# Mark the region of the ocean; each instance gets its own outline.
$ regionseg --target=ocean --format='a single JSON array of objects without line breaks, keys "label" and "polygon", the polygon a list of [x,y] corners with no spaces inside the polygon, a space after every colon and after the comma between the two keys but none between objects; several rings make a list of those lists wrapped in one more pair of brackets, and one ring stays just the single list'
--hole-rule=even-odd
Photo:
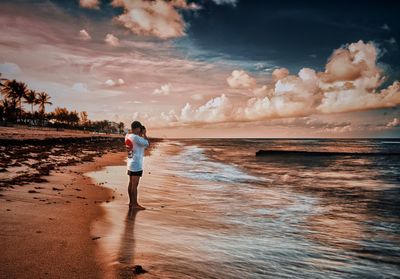
[{"label": "ocean", "polygon": [[[138,213],[128,211],[126,191],[127,178],[124,166],[112,166],[88,175],[115,191],[115,199],[104,205],[106,216],[93,224],[93,234],[100,237],[100,247],[107,256],[106,262],[115,268],[121,277],[128,277],[134,265],[141,265],[148,271],[142,278],[400,278],[400,140],[391,139],[169,139],[160,143],[145,160],[145,170],[139,190],[141,202],[147,209]],[[258,150],[270,150],[275,151],[262,156],[255,156]]]}]

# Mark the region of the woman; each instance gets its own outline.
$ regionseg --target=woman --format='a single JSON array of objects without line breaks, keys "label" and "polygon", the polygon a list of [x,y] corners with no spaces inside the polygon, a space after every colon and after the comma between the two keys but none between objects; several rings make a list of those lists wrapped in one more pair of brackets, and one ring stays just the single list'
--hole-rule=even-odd
[{"label": "woman", "polygon": [[125,143],[127,150],[128,154],[127,163],[127,173],[129,176],[128,192],[130,203],[129,201],[129,205],[132,209],[143,210],[146,209],[138,204],[138,186],[140,178],[143,172],[143,165],[144,149],[149,146],[149,142],[146,133],[146,128],[138,121],[134,121],[131,125],[131,131],[125,137]]}]

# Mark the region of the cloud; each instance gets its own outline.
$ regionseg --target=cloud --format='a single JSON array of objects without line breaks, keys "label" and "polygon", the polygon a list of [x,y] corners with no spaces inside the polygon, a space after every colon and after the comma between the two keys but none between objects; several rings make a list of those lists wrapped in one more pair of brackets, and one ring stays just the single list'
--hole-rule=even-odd
[{"label": "cloud", "polygon": [[0,63],[0,73],[5,74],[16,74],[21,72],[21,71],[20,67],[16,64],[11,62]]},{"label": "cloud", "polygon": [[270,95],[273,91],[273,89],[272,89],[266,85],[261,86],[263,87],[256,88],[253,90],[253,94],[258,97],[264,97]]},{"label": "cloud", "polygon": [[279,69],[275,69],[272,73],[272,77],[274,81],[276,81],[284,78],[289,75],[289,70],[285,68],[277,68]]},{"label": "cloud", "polygon": [[316,100],[319,96],[316,96],[318,79],[315,71],[311,69],[305,68],[299,72],[298,76],[288,76],[278,80],[275,84],[275,88],[270,92],[270,96],[266,96],[262,98],[256,97],[249,99],[246,106],[239,109],[241,117],[250,120],[255,120],[265,118],[274,118],[284,117],[303,116],[311,114],[315,105]]},{"label": "cloud", "polygon": [[169,84],[165,84],[160,87],[161,88],[156,88],[153,92],[152,94],[155,95],[161,95],[166,96],[170,94],[171,90],[171,85]]},{"label": "cloud", "polygon": [[[110,4],[114,7],[118,7],[123,9],[123,13],[115,17],[114,16],[114,21],[119,24],[130,30],[137,35],[157,37],[161,39],[168,39],[180,37],[185,35],[185,30],[186,24],[180,13],[181,10],[197,10],[202,8],[194,2],[189,2],[186,0],[112,0]],[[80,6],[86,8],[95,9],[99,9],[100,4],[100,0],[80,0]],[[212,1],[218,5],[235,5],[237,1],[235,0],[214,0]]]},{"label": "cloud", "polygon": [[207,122],[211,123],[216,122],[222,122],[230,119],[232,115],[233,105],[231,101],[223,94],[219,97],[213,98],[203,105],[197,108],[193,108],[188,102],[182,109],[180,115],[176,118],[183,122]]},{"label": "cloud", "polygon": [[116,83],[111,79],[108,80],[104,83],[109,86],[114,86]]},{"label": "cloud", "polygon": [[386,42],[392,45],[395,45],[397,42],[395,38],[393,37],[389,38],[391,39],[386,40]]},{"label": "cloud", "polygon": [[84,29],[83,29],[79,31],[79,38],[82,40],[87,41],[92,39],[89,33]]},{"label": "cloud", "polygon": [[261,70],[265,68],[267,66],[263,63],[259,62],[254,64],[254,68],[257,70]]},{"label": "cloud", "polygon": [[391,127],[389,128],[395,127],[399,127],[400,125],[400,120],[398,118],[394,118],[394,119],[387,123],[386,126],[387,127]]},{"label": "cloud", "polygon": [[85,93],[89,92],[87,85],[88,84],[82,83],[75,83],[74,85],[73,83],[72,89],[76,92],[81,93]]},{"label": "cloud", "polygon": [[81,7],[91,9],[99,9],[100,3],[100,1],[98,0],[80,0],[79,2]]},{"label": "cloud", "polygon": [[124,13],[116,17],[115,21],[130,30],[135,34],[149,36],[154,36],[162,39],[166,39],[180,37],[184,35],[185,23],[178,11],[179,9],[190,10],[196,9],[199,7],[195,4],[189,4],[184,0],[174,0],[170,1],[158,0],[151,1],[139,0],[134,1],[124,0],[114,0],[111,4],[115,7],[120,7],[124,8]]},{"label": "cloud", "polygon": [[228,4],[233,5],[233,6],[237,4],[238,0],[214,0],[212,1],[218,5]]},{"label": "cloud", "polygon": [[119,39],[115,36],[114,35],[109,33],[110,34],[107,34],[104,41],[108,44],[112,46],[119,46],[120,44]]},{"label": "cloud", "polygon": [[388,31],[390,30],[390,26],[389,28],[388,24],[383,24],[381,27],[381,29]]},{"label": "cloud", "polygon": [[172,123],[177,122],[177,119],[176,114],[174,110],[171,110],[167,113],[162,112],[161,115],[161,119],[163,122]]},{"label": "cloud", "polygon": [[125,81],[121,78],[120,78],[115,81],[111,79],[106,80],[105,83],[107,85],[111,87],[125,84]]},{"label": "cloud", "polygon": [[234,70],[231,74],[227,79],[227,81],[228,85],[232,88],[249,88],[255,86],[256,82],[256,80],[248,75],[245,71],[241,70]]},{"label": "cloud", "polygon": [[355,128],[353,124],[349,122],[335,122],[337,121],[329,122],[323,121],[318,119],[314,119],[309,117],[305,117],[303,118],[299,118],[299,121],[293,121],[297,123],[291,123],[293,127],[294,125],[299,126],[304,126],[311,129],[315,129],[323,133],[330,133],[334,134],[341,133],[347,133],[353,131]]},{"label": "cloud", "polygon": [[[307,68],[301,69],[297,75],[290,75],[289,71],[283,68],[275,70],[272,74],[272,84],[267,85],[260,88],[255,88],[255,80],[243,71],[234,70],[227,80],[230,87],[237,88],[252,88],[255,96],[244,102],[235,102],[223,94],[219,97],[214,98],[197,108],[187,103],[176,118],[181,122],[208,123],[215,123],[229,121],[255,121],[268,119],[309,116],[316,114],[325,114],[368,110],[372,109],[393,107],[400,104],[400,82],[396,81],[386,88],[380,89],[385,78],[377,65],[377,49],[374,44],[360,41],[335,50],[329,59],[323,72],[318,72],[313,69]],[[351,127],[341,128],[343,130],[350,131]]]},{"label": "cloud", "polygon": [[198,101],[203,99],[203,96],[200,94],[193,94],[192,96],[191,94],[191,98],[194,100],[197,100]]}]

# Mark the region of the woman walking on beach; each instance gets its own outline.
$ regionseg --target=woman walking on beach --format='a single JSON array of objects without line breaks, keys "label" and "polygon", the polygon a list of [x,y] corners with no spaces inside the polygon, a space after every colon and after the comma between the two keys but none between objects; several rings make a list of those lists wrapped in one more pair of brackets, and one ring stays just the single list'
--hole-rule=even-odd
[{"label": "woman walking on beach", "polygon": [[127,173],[129,176],[128,192],[130,203],[129,201],[129,205],[132,209],[143,210],[146,209],[138,204],[138,186],[140,178],[143,172],[143,165],[144,149],[149,146],[149,142],[146,133],[146,128],[138,121],[134,121],[131,125],[131,130],[125,137],[125,143],[127,150],[128,154],[127,161]]}]

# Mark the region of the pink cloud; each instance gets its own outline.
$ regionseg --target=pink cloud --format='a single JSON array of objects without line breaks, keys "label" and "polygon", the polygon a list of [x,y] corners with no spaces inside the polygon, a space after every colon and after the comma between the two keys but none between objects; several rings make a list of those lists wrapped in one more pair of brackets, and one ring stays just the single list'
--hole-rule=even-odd
[{"label": "pink cloud", "polygon": [[116,17],[115,21],[130,30],[134,33],[139,35],[152,36],[158,37],[164,39],[179,37],[184,35],[185,23],[178,11],[180,9],[190,10],[199,8],[194,4],[189,4],[184,0],[175,0],[171,1],[157,0],[151,1],[139,0],[135,1],[123,0],[113,0],[112,5],[116,7],[124,7],[124,13]]},{"label": "pink cloud", "polygon": [[289,70],[285,68],[277,68],[279,69],[275,69],[272,73],[273,80],[276,81],[284,78],[289,75]]},{"label": "pink cloud", "polygon": [[120,45],[120,42],[118,38],[112,34],[107,34],[104,40],[106,43],[112,46],[116,46],[115,47]]},{"label": "pink cloud", "polygon": [[161,95],[166,96],[170,94],[172,86],[170,85],[172,84],[165,84],[161,86],[160,87],[155,89],[152,94],[155,95]]},{"label": "pink cloud", "polygon": [[188,103],[182,108],[180,116],[176,118],[183,122],[222,122],[228,120],[232,115],[233,105],[229,98],[228,98],[223,94],[219,97],[213,98],[206,103],[200,107],[194,108]]},{"label": "pink cloud", "polygon": [[256,84],[256,80],[248,75],[245,71],[241,70],[234,70],[231,74],[227,79],[227,81],[228,85],[232,88],[250,88],[255,86]]},{"label": "pink cloud", "polygon": [[89,33],[84,29],[83,29],[79,31],[79,38],[84,41],[87,41],[92,39]]},{"label": "pink cloud", "polygon": [[81,7],[91,9],[99,9],[100,1],[98,0],[80,0],[79,2]]},{"label": "pink cloud", "polygon": [[[272,84],[257,89],[255,80],[243,71],[234,70],[227,80],[231,88],[252,88],[256,96],[244,101],[235,102],[223,94],[219,97],[214,98],[197,108],[188,103],[181,109],[181,114],[177,116],[178,121],[198,123],[216,123],[230,121],[254,121],[278,118],[306,116],[317,114],[325,114],[358,111],[381,108],[393,107],[400,104],[400,82],[396,81],[385,89],[379,89],[385,78],[377,65],[377,48],[371,43],[360,41],[336,50],[328,61],[324,72],[318,72],[312,69],[306,68],[301,69],[297,75],[290,75],[286,69],[275,70],[272,75]],[[345,131],[349,131],[351,127],[347,127]]]}]

